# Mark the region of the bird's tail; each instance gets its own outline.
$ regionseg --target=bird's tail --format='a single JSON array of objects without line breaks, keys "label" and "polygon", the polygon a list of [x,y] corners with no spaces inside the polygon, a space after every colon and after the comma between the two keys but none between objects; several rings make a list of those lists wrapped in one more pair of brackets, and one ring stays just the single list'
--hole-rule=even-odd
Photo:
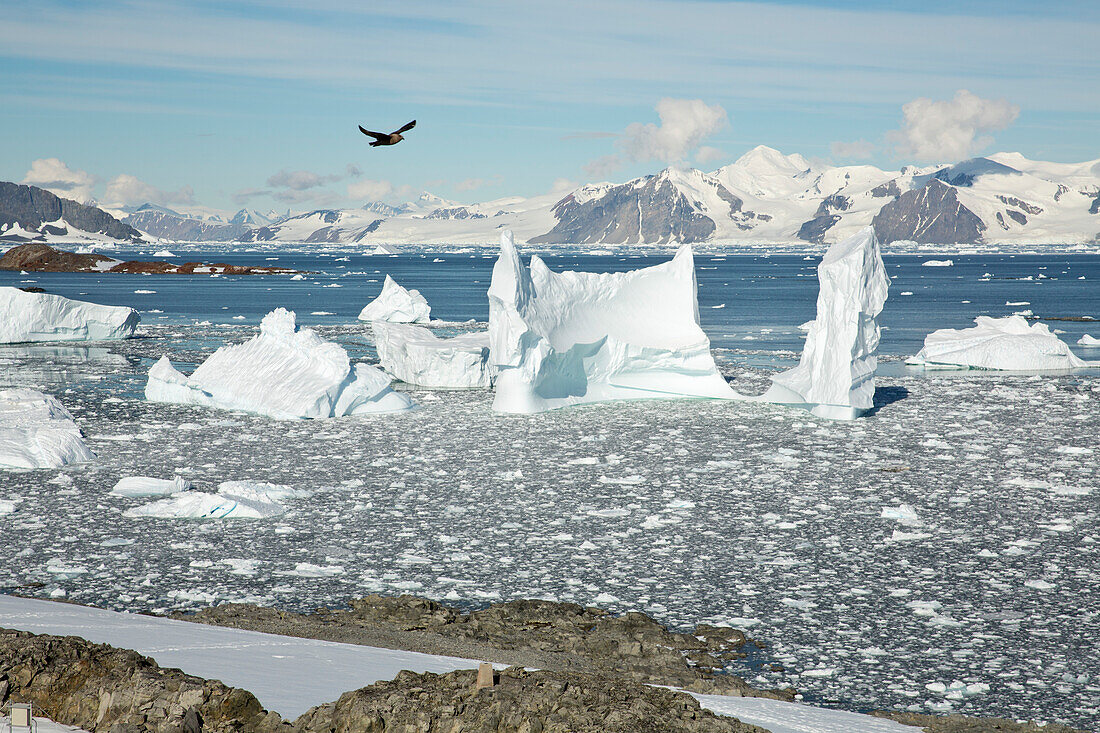
[{"label": "bird's tail", "polygon": [[370,143],[369,144],[370,147],[374,147],[381,146],[383,143],[380,141],[375,141]]}]

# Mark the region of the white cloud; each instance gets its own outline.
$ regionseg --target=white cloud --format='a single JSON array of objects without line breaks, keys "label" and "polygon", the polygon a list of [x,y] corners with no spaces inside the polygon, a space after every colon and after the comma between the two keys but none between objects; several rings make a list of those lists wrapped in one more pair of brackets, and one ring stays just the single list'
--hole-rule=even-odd
[{"label": "white cloud", "polygon": [[390,181],[363,179],[348,184],[347,189],[348,198],[372,202],[398,199],[410,197],[414,192],[410,186],[405,185],[395,186]]},{"label": "white cloud", "polygon": [[702,146],[695,152],[695,162],[702,164],[711,163],[726,156],[725,152],[711,146]]},{"label": "white cloud", "polygon": [[623,163],[620,157],[616,155],[604,155],[584,165],[583,169],[587,177],[591,178],[604,179],[608,177],[617,170],[622,167]]},{"label": "white cloud", "polygon": [[282,170],[268,178],[267,185],[279,188],[287,188],[297,191],[302,191],[320,186],[326,183],[338,181],[342,178],[338,175],[322,175],[309,171],[291,171]]},{"label": "white cloud", "polygon": [[189,185],[174,191],[164,191],[132,175],[126,174],[120,174],[107,183],[104,199],[105,204],[111,206],[120,206],[150,202],[155,204],[166,205],[175,203],[188,204],[194,204],[193,190]]},{"label": "white cloud", "polygon": [[551,193],[558,193],[572,190],[578,187],[580,184],[568,178],[562,177],[554,179],[551,189]]},{"label": "white cloud", "polygon": [[701,145],[703,141],[728,124],[727,114],[720,105],[708,105],[699,99],[682,99],[664,98],[655,105],[661,124],[645,123],[631,123],[616,143],[627,157],[636,161],[658,160],[668,164],[685,161],[693,151]]},{"label": "white cloud", "polygon": [[22,182],[48,190],[56,195],[85,203],[92,200],[92,189],[97,182],[97,177],[85,171],[71,169],[58,158],[34,159]]},{"label": "white cloud", "polygon": [[991,143],[993,138],[986,133],[1007,128],[1018,117],[1020,108],[1004,99],[984,99],[964,89],[959,89],[952,100],[937,101],[922,97],[907,103],[902,107],[904,118],[902,129],[888,133],[888,138],[896,143],[899,155],[920,160],[941,161],[955,161],[970,157]]},{"label": "white cloud", "polygon": [[875,144],[863,139],[852,141],[835,141],[830,144],[830,149],[831,155],[835,158],[845,159],[864,160],[871,158],[875,149]]}]

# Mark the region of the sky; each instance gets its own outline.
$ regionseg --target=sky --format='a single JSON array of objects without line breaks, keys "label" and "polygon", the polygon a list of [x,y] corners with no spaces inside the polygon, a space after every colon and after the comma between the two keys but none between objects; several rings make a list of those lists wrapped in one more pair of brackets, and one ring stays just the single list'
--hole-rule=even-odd
[{"label": "sky", "polygon": [[[154,2],[119,0],[40,0],[0,3],[0,180],[27,182],[116,207],[149,201],[177,208],[304,210],[408,199],[425,190],[461,202],[546,194],[598,180],[623,181],[673,165],[718,169],[758,144],[832,164],[925,165],[1010,149],[1033,159],[1078,162],[1100,158],[1100,3],[1084,0],[1047,4],[1021,0],[819,0],[764,2],[641,0],[571,2],[415,1],[387,4],[348,0],[185,0]],[[413,119],[418,124],[398,146],[371,149],[356,125],[387,132]]]}]

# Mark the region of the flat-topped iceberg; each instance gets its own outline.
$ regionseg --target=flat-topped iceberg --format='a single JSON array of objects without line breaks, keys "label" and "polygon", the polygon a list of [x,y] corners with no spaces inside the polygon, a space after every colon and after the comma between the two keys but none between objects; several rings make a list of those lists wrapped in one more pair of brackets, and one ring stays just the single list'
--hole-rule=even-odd
[{"label": "flat-topped iceberg", "polygon": [[286,486],[261,482],[231,481],[219,484],[217,492],[181,491],[170,496],[124,512],[122,516],[134,518],[237,519],[256,519],[278,516],[286,512],[285,499],[308,495],[308,492],[296,490]]},{"label": "flat-topped iceberg", "polygon": [[923,347],[916,355],[907,360],[907,364],[930,369],[977,369],[1023,371],[1065,370],[1092,365],[1073,354],[1067,344],[1050,331],[1048,325],[1040,323],[1030,324],[1022,316],[1014,315],[1002,318],[979,316],[975,319],[976,326],[966,329],[940,329],[926,336]]},{"label": "flat-topped iceberg", "polygon": [[95,456],[85,443],[70,413],[52,396],[27,388],[0,389],[0,468],[59,468],[65,465],[93,460]]},{"label": "flat-topped iceberg", "polygon": [[877,318],[887,299],[889,283],[874,230],[868,226],[854,236],[830,246],[818,268],[819,290],[816,319],[811,322],[799,365],[772,378],[773,384],[761,399],[766,401],[804,407],[820,417],[835,419],[852,419],[873,408],[874,380],[880,334]]},{"label": "flat-topped iceberg", "polygon": [[182,492],[188,490],[191,486],[190,482],[178,476],[173,479],[161,479],[139,476],[121,478],[108,494],[113,496],[132,497],[165,496]]},{"label": "flat-topped iceberg", "polygon": [[492,371],[489,365],[489,336],[487,332],[466,333],[447,339],[440,338],[427,328],[411,325],[374,321],[373,326],[374,338],[381,366],[390,374],[408,384],[435,389],[463,389],[488,387],[492,385]]},{"label": "flat-topped iceberg", "polygon": [[0,287],[0,343],[14,343],[56,341],[87,341],[128,338],[132,336],[140,320],[136,311],[128,307],[99,305],[51,294],[26,292],[14,287]]},{"label": "flat-topped iceberg", "polygon": [[357,319],[365,321],[384,321],[396,323],[428,323],[430,319],[430,307],[424,297],[415,289],[408,290],[401,286],[387,274],[382,289],[377,297],[362,309]]},{"label": "flat-topped iceberg", "polygon": [[490,309],[489,324],[490,362],[497,371],[493,409],[501,412],[532,413],[569,405],[619,399],[738,398],[715,367],[709,341],[698,322],[697,289],[691,248],[684,244],[671,261],[652,267],[621,273],[552,272],[538,256],[531,256],[529,269],[523,266],[510,231],[504,231],[488,294]]},{"label": "flat-topped iceberg", "polygon": [[310,328],[296,328],[295,313],[279,308],[263,317],[259,335],[242,344],[220,347],[188,377],[173,368],[167,357],[162,357],[150,370],[145,396],[149,401],[199,405],[255,413],[279,419],[324,418],[358,414],[396,412],[410,409],[415,405],[409,398],[390,389],[390,378],[377,368],[361,363],[351,365],[347,352],[338,344],[326,341]]}]

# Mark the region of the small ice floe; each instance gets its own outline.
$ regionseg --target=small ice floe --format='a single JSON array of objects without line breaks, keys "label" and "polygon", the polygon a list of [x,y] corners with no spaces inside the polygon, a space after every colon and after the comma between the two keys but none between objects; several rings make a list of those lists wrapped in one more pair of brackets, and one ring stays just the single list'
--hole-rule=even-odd
[{"label": "small ice floe", "polygon": [[954,265],[954,261],[950,259],[940,260],[936,260],[931,260],[923,261],[922,266],[927,267],[950,267]]},{"label": "small ice floe", "polygon": [[309,578],[324,578],[333,577],[344,574],[345,568],[339,565],[329,565],[323,566],[305,562],[298,562],[294,570],[287,573],[288,575],[292,575]]},{"label": "small ice floe", "polygon": [[1042,579],[1032,579],[1024,582],[1024,586],[1030,588],[1038,590],[1050,590],[1056,588],[1056,585]]},{"label": "small ice floe", "polygon": [[304,280],[305,276],[302,274],[295,274],[289,279],[296,281]]},{"label": "small ice floe", "polygon": [[185,491],[191,488],[190,482],[178,476],[172,479],[163,479],[138,476],[121,478],[108,494],[113,496],[136,497],[165,496]]},{"label": "small ice floe", "polygon": [[1012,307],[1020,307],[1032,305],[1029,301],[1006,301],[1005,306]]},{"label": "small ice floe", "polygon": [[880,516],[882,518],[895,520],[903,524],[912,525],[916,525],[923,524],[916,511],[911,505],[906,504],[902,504],[897,506],[883,507]]},{"label": "small ice floe", "polygon": [[197,491],[183,491],[164,499],[125,511],[122,515],[131,518],[149,517],[158,518],[225,519],[253,519],[277,516],[286,513],[286,508],[282,502],[289,498],[304,496],[310,493],[285,486],[261,482],[231,481],[220,484],[216,493],[209,493]]},{"label": "small ice floe", "polygon": [[155,252],[152,256],[157,257],[178,257],[175,253],[165,249],[166,250],[159,250]]},{"label": "small ice floe", "polygon": [[7,515],[15,511],[17,501],[5,499],[0,499],[0,516]]},{"label": "small ice floe", "polygon": [[154,294],[157,292],[154,290],[140,289],[132,291],[136,294]]},{"label": "small ice floe", "polygon": [[885,540],[889,543],[904,542],[925,539],[931,536],[929,533],[921,532],[906,532],[895,529],[890,537]]},{"label": "small ice floe", "polygon": [[1084,334],[1078,339],[1077,344],[1082,346],[1093,347],[1100,347],[1100,339],[1096,338],[1089,334]]},{"label": "small ice floe", "polygon": [[948,699],[957,700],[983,694],[990,690],[990,685],[983,683],[973,683],[969,684],[956,680],[948,684],[940,682],[929,683],[925,685],[925,689],[931,692],[943,695]]},{"label": "small ice floe", "polygon": [[904,291],[898,294],[901,296],[912,296],[914,293],[911,291]]},{"label": "small ice floe", "polygon": [[587,516],[602,518],[619,518],[628,516],[631,514],[631,510],[623,508],[618,508],[614,509],[592,510],[587,512]]}]

